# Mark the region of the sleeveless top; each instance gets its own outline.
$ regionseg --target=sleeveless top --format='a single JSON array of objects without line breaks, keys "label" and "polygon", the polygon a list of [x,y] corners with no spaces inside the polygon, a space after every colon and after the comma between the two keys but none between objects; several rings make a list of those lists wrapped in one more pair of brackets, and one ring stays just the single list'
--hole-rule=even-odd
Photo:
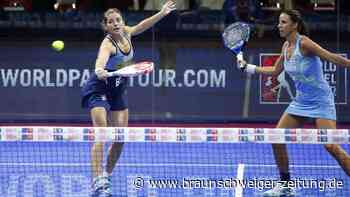
[{"label": "sleeveless top", "polygon": [[324,78],[322,67],[322,63],[319,57],[314,55],[310,56],[305,56],[301,53],[300,48],[300,43],[301,37],[298,33],[295,48],[290,58],[287,57],[287,48],[283,51],[284,59],[283,65],[285,70],[291,77],[294,82],[296,91],[296,96],[294,101],[301,104],[325,104],[334,105],[334,96],[327,81]]},{"label": "sleeveless top", "polygon": [[108,70],[114,70],[119,69],[121,64],[128,61],[132,59],[134,54],[133,45],[132,47],[131,41],[129,36],[125,34],[124,35],[128,42],[130,46],[130,50],[128,53],[124,53],[118,46],[116,41],[112,38],[112,36],[108,34],[105,38],[109,39],[116,48],[116,54],[111,55],[108,60],[105,67]]},{"label": "sleeveless top", "polygon": [[[118,77],[120,76],[111,77],[107,78],[107,82],[102,80],[98,79],[96,74],[93,72],[90,77],[88,81],[85,83],[83,88],[82,89],[82,96],[84,97],[93,93],[96,93],[103,94],[107,92],[113,92],[121,90],[123,91],[125,90],[128,79],[125,77]],[[115,41],[110,34],[106,35],[106,38],[109,39],[116,48],[116,52],[115,54],[111,54],[105,66],[105,69],[109,71],[114,71],[122,67],[122,64],[132,59],[134,54],[134,51],[131,42],[130,37],[125,33],[124,35],[129,43],[130,45],[130,50],[128,53],[124,53],[118,46],[116,41]]]}]

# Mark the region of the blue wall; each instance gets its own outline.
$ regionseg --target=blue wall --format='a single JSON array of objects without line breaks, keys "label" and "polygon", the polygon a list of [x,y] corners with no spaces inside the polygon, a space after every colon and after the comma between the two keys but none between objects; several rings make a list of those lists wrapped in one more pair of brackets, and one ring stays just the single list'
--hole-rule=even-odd
[{"label": "blue wall", "polygon": [[[128,91],[128,97],[131,115],[131,121],[194,121],[198,122],[211,121],[245,121],[268,120],[276,121],[287,107],[288,99],[283,103],[261,104],[261,84],[262,78],[254,75],[251,79],[248,113],[243,114],[246,75],[238,71],[235,67],[234,59],[231,53],[222,47],[204,47],[170,46],[154,45],[142,43],[135,43],[135,61],[152,60],[156,63],[156,70],[149,76],[136,77],[130,80],[130,87]],[[51,50],[48,43],[21,43],[0,45],[0,89],[1,93],[0,112],[0,121],[67,121],[72,122],[89,121],[88,112],[80,107],[80,90],[83,83],[87,80],[89,73],[93,68],[99,43],[66,43],[66,49],[60,53]],[[339,121],[350,121],[348,99],[345,93],[346,87],[346,71],[339,67],[333,76],[337,79],[336,86],[340,100],[346,103],[337,105]],[[245,57],[255,64],[259,64],[261,52],[275,53],[279,51],[270,51],[255,49],[250,51]],[[285,98],[288,93],[282,91],[281,97]]]}]

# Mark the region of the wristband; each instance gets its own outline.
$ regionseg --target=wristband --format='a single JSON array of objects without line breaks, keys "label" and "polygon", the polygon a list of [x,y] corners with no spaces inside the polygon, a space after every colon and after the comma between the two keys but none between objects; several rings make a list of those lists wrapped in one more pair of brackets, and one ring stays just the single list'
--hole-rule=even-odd
[{"label": "wristband", "polygon": [[252,74],[254,74],[255,73],[256,65],[251,64],[247,64],[246,67],[246,69],[245,69],[247,73]]}]

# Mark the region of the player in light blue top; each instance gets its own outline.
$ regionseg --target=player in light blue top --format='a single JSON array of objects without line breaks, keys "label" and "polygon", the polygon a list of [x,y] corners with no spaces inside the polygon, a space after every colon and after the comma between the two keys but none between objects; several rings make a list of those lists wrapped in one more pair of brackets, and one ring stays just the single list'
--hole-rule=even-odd
[{"label": "player in light blue top", "polygon": [[[115,8],[108,9],[104,14],[102,25],[103,29],[107,34],[101,43],[95,65],[95,71],[82,89],[82,105],[90,110],[91,119],[94,127],[105,127],[109,126],[124,127],[128,126],[128,117],[129,113],[125,98],[126,90],[127,78],[119,77],[111,77],[107,78],[107,73],[118,69],[126,62],[132,59],[134,51],[131,42],[131,37],[141,33],[152,27],[156,23],[171,12],[176,9],[176,3],[170,0],[165,3],[160,11],[154,15],[142,21],[134,26],[126,26],[123,18],[119,10]],[[111,185],[111,175],[117,161],[121,153],[123,144],[121,143],[114,143],[110,146],[105,170],[102,166],[104,145],[103,143],[94,143],[91,152],[91,159],[93,175],[92,197],[107,197],[112,196]],[[108,113],[111,121],[107,122]]]},{"label": "player in light blue top", "polygon": [[[278,27],[280,36],[286,39],[280,56],[275,63],[273,67],[257,67],[256,65],[248,64],[244,61],[237,63],[242,63],[246,66],[243,70],[251,74],[255,73],[273,75],[277,75],[284,70],[290,75],[294,82],[296,91],[296,95],[278,122],[277,128],[298,128],[302,127],[305,121],[310,118],[314,119],[317,128],[336,129],[336,113],[334,101],[334,96],[327,82],[323,76],[322,65],[320,58],[338,65],[350,67],[350,60],[324,49],[307,36],[306,27],[299,12],[295,10],[287,10],[280,13]],[[272,144],[275,159],[280,173],[281,180],[290,180],[289,165],[287,150],[285,144]],[[350,158],[347,152],[344,151],[340,145],[334,144],[328,144],[324,147],[336,160],[348,176],[350,176]],[[264,196],[288,196],[293,195],[294,190],[283,185],[279,184],[274,189],[264,192]]]},{"label": "player in light blue top", "polygon": [[294,81],[296,92],[296,96],[290,104],[285,113],[301,116],[326,119],[336,121],[336,114],[334,100],[334,96],[327,81],[324,78],[321,61],[319,57],[314,55],[306,56],[303,55],[300,47],[302,36],[297,32],[294,49],[289,55],[287,50],[289,43],[286,43],[286,47],[283,52],[283,65],[284,69]]}]

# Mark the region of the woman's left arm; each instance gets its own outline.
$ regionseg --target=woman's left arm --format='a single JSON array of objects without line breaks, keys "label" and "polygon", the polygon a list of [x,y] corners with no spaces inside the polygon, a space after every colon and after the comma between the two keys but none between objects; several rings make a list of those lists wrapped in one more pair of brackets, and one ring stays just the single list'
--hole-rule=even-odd
[{"label": "woman's left arm", "polygon": [[320,57],[322,59],[326,60],[335,64],[336,65],[342,65],[348,67],[350,67],[350,60],[339,55],[331,52],[323,48],[319,45],[307,37],[303,36],[302,40],[301,41],[301,49],[304,54],[310,54],[310,53]]},{"label": "woman's left arm", "polygon": [[176,3],[170,0],[163,5],[161,10],[152,16],[148,18],[145,19],[136,25],[134,26],[128,27],[130,26],[126,26],[126,30],[131,36],[139,34],[145,31],[150,28],[164,17],[174,10],[176,9]]}]

